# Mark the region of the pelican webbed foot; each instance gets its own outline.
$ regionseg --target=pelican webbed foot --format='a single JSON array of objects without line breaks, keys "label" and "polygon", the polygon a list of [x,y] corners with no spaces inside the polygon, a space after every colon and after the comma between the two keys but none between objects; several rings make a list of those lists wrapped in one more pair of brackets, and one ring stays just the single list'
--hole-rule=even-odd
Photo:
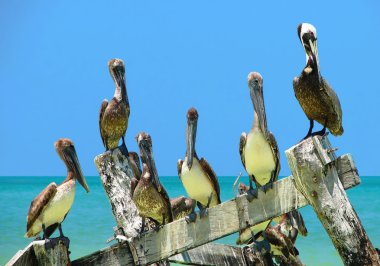
[{"label": "pelican webbed foot", "polygon": [[52,249],[61,242],[67,247],[68,250],[70,243],[70,242],[69,238],[64,236],[63,237],[51,238],[46,238],[45,241],[45,249],[47,250]]},{"label": "pelican webbed foot", "polygon": [[194,211],[188,215],[185,216],[185,219],[188,224],[191,223],[195,222],[196,221],[196,217],[197,217],[196,213]]},{"label": "pelican webbed foot", "polygon": [[195,212],[195,207],[197,202],[193,200],[192,209],[190,210],[192,210],[190,214],[185,216],[185,219],[188,224],[191,223],[195,222],[197,217],[197,214]]}]

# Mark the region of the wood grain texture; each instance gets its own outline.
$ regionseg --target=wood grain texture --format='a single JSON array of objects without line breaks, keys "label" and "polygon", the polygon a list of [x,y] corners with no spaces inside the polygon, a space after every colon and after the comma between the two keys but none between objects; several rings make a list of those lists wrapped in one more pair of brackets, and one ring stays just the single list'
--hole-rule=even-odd
[{"label": "wood grain texture", "polygon": [[344,188],[338,177],[339,172],[343,177],[347,174],[354,177],[354,181],[342,183],[351,186],[356,184],[358,175],[351,156],[346,156],[345,160],[340,160],[340,162],[329,161],[330,158],[334,158],[335,154],[332,154],[331,146],[326,137],[317,137],[309,138],[287,150],[286,154],[291,171],[294,178],[296,187],[303,193],[310,203],[324,227],[341,257],[344,265],[380,265],[379,258],[362,225],[359,218],[350,203],[344,190]]},{"label": "wood grain texture", "polygon": [[28,265],[35,266],[33,265],[50,266],[64,266],[69,265],[70,261],[67,248],[61,241],[55,246],[51,249],[45,250],[45,240],[40,240],[38,241],[34,241],[28,245],[25,249],[19,251],[15,255],[5,266],[23,266]]},{"label": "wood grain texture", "polygon": [[122,228],[127,237],[136,237],[141,227],[142,220],[139,214],[135,204],[132,199],[131,190],[131,180],[134,175],[130,166],[129,159],[123,155],[119,148],[104,153],[96,157],[94,161],[98,171],[105,191],[110,202],[113,214],[119,227]]},{"label": "wood grain texture", "polygon": [[229,266],[227,265],[245,266],[246,264],[245,258],[241,248],[227,245],[209,243],[202,246],[176,255],[169,258],[170,262],[185,264],[202,265],[222,265]]},{"label": "wood grain texture", "polygon": [[[288,212],[294,209],[300,208],[308,204],[307,200],[296,188],[294,184],[294,178],[292,176],[276,181],[273,185],[273,189],[264,193],[260,190],[258,193],[258,198],[249,203],[244,195],[218,205],[209,209],[209,216],[199,220],[199,214],[195,223],[187,224],[184,219],[178,220],[164,226],[157,232],[153,231],[148,232],[140,238],[133,239],[133,245],[136,249],[139,264],[147,264],[155,262],[192,249],[236,232],[241,229],[267,220]],[[130,265],[133,261],[128,245],[119,243],[99,251],[73,262],[73,265],[86,265],[81,263],[84,259],[87,265]],[[352,169],[353,163],[350,156],[346,155],[339,158],[337,164],[346,170],[341,171],[344,175],[343,184],[349,184],[350,188],[353,184],[358,184],[358,178],[356,168]]]}]

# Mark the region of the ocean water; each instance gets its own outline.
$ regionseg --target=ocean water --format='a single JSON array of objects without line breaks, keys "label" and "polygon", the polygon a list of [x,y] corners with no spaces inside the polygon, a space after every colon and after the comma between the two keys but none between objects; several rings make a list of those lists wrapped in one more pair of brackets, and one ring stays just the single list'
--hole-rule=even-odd
[{"label": "ocean water", "polygon": [[[70,238],[71,244],[70,248],[72,260],[91,253],[114,243],[107,244],[106,239],[113,235],[113,227],[115,223],[108,200],[101,184],[99,177],[85,177],[90,188],[90,193],[86,193],[82,187],[78,185],[76,197],[72,208],[62,226],[64,234]],[[16,252],[29,244],[32,240],[23,237],[26,229],[26,216],[30,203],[39,192],[51,182],[61,182],[65,177],[5,177],[0,177],[0,265],[4,265]],[[307,237],[298,237],[296,245],[299,251],[301,260],[308,265],[343,265],[327,234],[310,206],[300,209],[305,221],[309,233]],[[351,202],[359,216],[368,235],[375,247],[380,247],[380,230],[378,223],[380,216],[380,198],[379,194],[380,184],[380,177],[362,177],[362,183],[358,186],[347,191]],[[178,177],[160,177],[171,198],[172,197],[186,194]],[[235,177],[219,177],[222,201],[228,200],[234,197],[232,187]],[[237,235],[232,235],[216,241],[220,243],[234,244]],[[248,183],[245,177],[240,180]]]}]

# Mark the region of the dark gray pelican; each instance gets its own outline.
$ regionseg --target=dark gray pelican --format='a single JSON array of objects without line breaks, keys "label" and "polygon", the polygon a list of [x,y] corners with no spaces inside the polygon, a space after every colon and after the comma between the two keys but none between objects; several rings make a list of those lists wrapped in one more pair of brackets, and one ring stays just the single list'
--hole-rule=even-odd
[{"label": "dark gray pelican", "polygon": [[[186,147],[186,154],[184,160],[178,160],[177,166],[178,170],[178,174],[186,191],[190,198],[196,201],[198,206],[201,211],[201,217],[207,215],[207,208],[212,207],[220,203],[221,203],[220,196],[220,189],[217,177],[208,162],[203,158],[199,159],[196,153],[195,149],[196,133],[197,129],[198,113],[195,108],[190,108],[187,113]],[[193,219],[186,219],[189,221],[193,221]]]},{"label": "dark gray pelican", "polygon": [[169,223],[173,221],[173,217],[169,197],[166,191],[159,180],[153,155],[151,136],[144,132],[140,132],[136,137],[140,151],[140,155],[143,163],[143,172],[139,181],[132,180],[131,188],[133,193],[132,197],[139,211],[140,216],[144,219],[142,225],[145,225],[145,218],[148,218],[154,221],[158,229],[160,224],[161,225]]},{"label": "dark gray pelican", "polygon": [[[342,112],[339,100],[336,94],[326,80],[321,76],[320,71],[319,60],[317,46],[317,35],[315,27],[312,25],[307,23],[303,23],[298,26],[298,35],[306,53],[306,65],[299,77],[294,78],[293,85],[296,97],[310,122],[310,126],[305,139],[310,136],[315,135],[324,135],[327,127],[334,136],[342,135],[344,131],[342,125]],[[323,129],[320,131],[312,133],[312,131],[314,124],[314,120],[323,125]]]},{"label": "dark gray pelican", "polygon": [[63,234],[61,224],[68,213],[74,201],[76,185],[76,180],[82,185],[87,192],[89,192],[89,188],[82,173],[73,142],[68,139],[63,138],[55,142],[55,148],[60,157],[65,163],[67,170],[67,178],[59,185],[53,182],[48,185],[31,203],[27,217],[27,231],[24,237],[35,237],[43,230],[43,239],[49,238],[54,231],[59,227],[60,236],[63,237]]},{"label": "dark gray pelican", "polygon": [[[248,76],[248,83],[251,99],[254,106],[254,119],[252,127],[248,135],[244,131],[241,135],[240,140],[239,150],[242,163],[250,178],[250,189],[248,192],[250,202],[255,197],[257,197],[257,190],[253,191],[252,186],[252,179],[255,183],[257,188],[261,187],[267,184],[271,187],[272,183],[277,180],[280,169],[280,163],[278,146],[273,134],[268,130],[263,96],[263,80],[260,74],[256,72],[251,72]],[[267,190],[263,187],[264,192]]]},{"label": "dark gray pelican", "polygon": [[120,138],[122,137],[123,145],[126,149],[124,138],[128,125],[128,121],[130,113],[130,108],[126,89],[125,78],[125,69],[123,61],[120,59],[111,59],[108,63],[110,73],[116,85],[114,96],[109,103],[105,98],[102,102],[99,115],[99,125],[101,137],[106,150],[114,149],[118,147]]},{"label": "dark gray pelican", "polygon": [[179,196],[179,197],[171,199],[170,201],[171,203],[174,220],[177,220],[185,217],[190,215],[195,212],[194,211],[195,205],[195,201],[189,198],[187,198],[183,196]]}]

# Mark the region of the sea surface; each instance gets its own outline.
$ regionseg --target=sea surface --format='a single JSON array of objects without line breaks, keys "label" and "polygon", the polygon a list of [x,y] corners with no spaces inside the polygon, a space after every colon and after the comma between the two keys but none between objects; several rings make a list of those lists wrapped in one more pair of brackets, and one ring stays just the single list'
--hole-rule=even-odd
[{"label": "sea surface", "polygon": [[[86,193],[82,187],[78,185],[76,197],[72,208],[62,226],[64,234],[70,238],[71,242],[70,248],[72,260],[91,253],[114,243],[106,244],[106,239],[113,235],[113,227],[115,223],[107,197],[104,191],[99,177],[89,175],[86,179],[90,189],[90,193]],[[16,252],[29,244],[33,240],[24,238],[26,227],[26,216],[30,203],[38,193],[51,182],[59,183],[65,178],[56,176],[50,177],[10,177],[2,176],[0,182],[0,265],[4,265]],[[299,251],[301,260],[307,265],[343,265],[327,234],[310,206],[300,209],[310,234],[306,237],[298,237],[296,245]],[[362,183],[358,186],[347,191],[350,200],[360,218],[369,237],[375,247],[380,247],[380,229],[379,225],[380,215],[380,177],[361,177]],[[171,198],[172,197],[186,194],[178,177],[160,177]],[[236,177],[219,177],[222,202],[234,197],[232,186]],[[220,243],[235,244],[236,235],[232,235],[216,241]],[[247,182],[247,177],[239,180]]]}]

